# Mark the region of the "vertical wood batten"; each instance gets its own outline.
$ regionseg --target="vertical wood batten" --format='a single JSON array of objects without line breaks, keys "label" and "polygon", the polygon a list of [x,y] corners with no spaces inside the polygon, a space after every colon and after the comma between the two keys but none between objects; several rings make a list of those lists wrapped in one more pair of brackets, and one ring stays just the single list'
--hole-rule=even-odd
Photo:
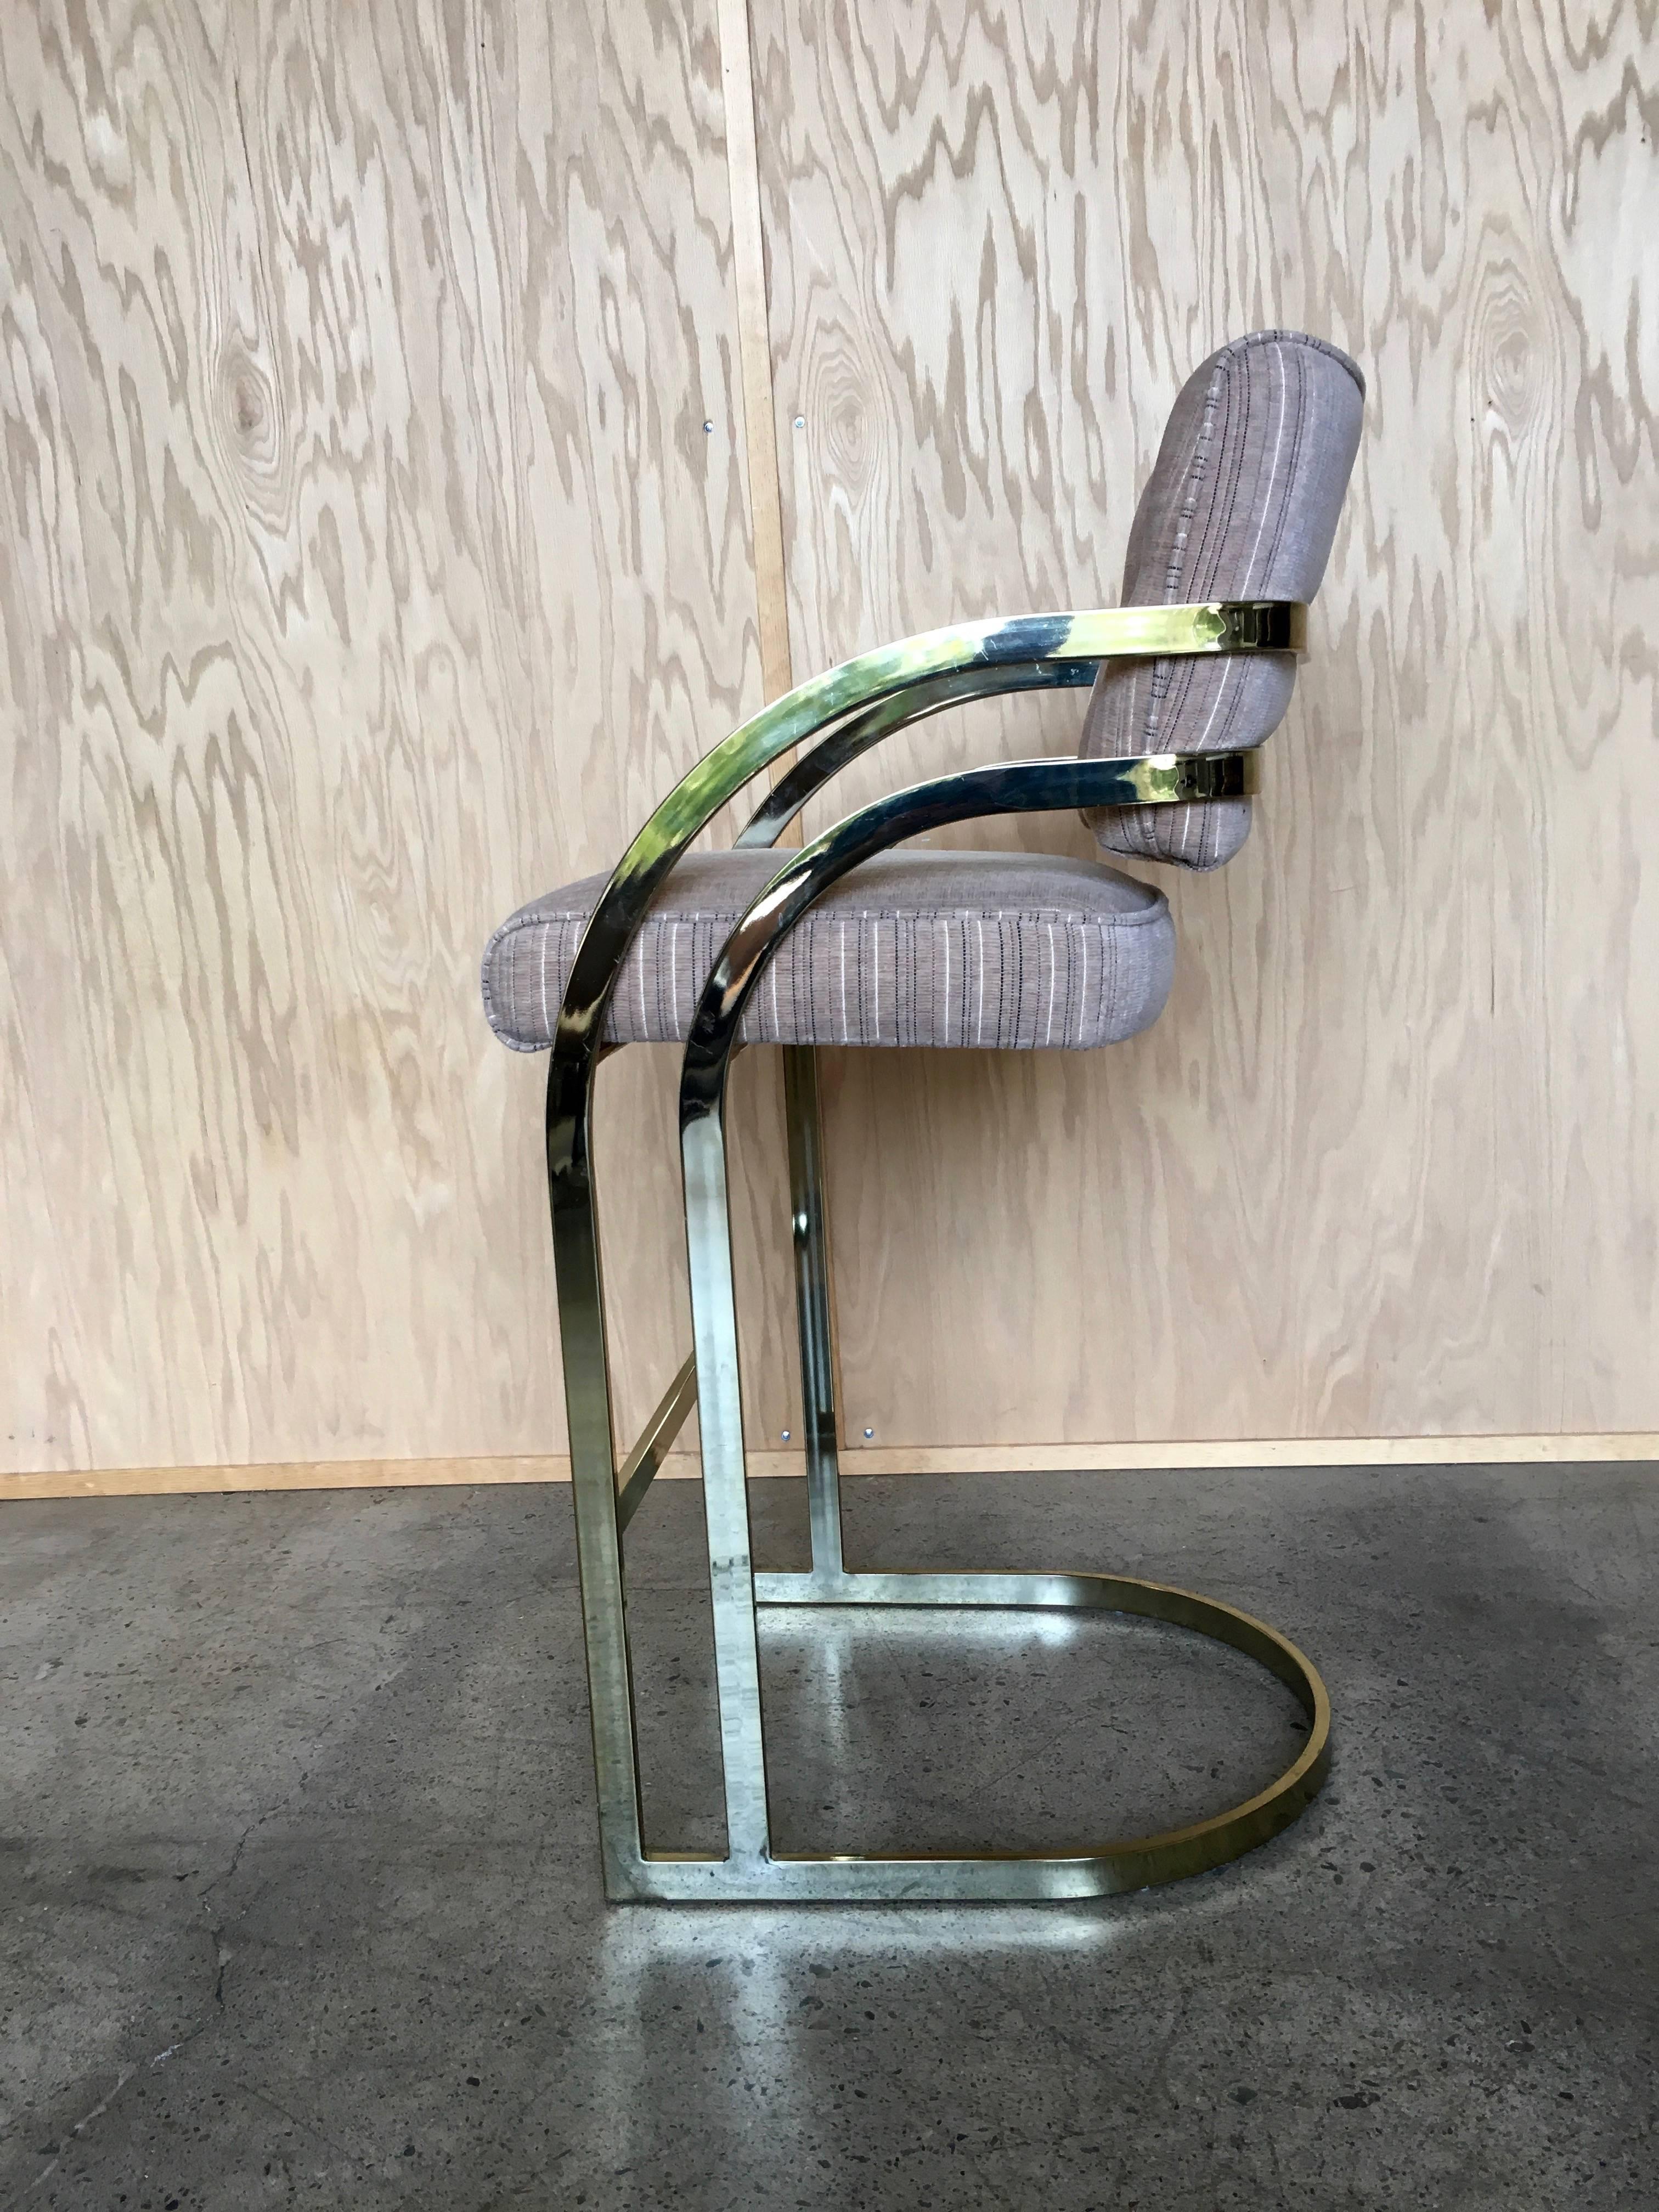
[{"label": "vertical wood batten", "polygon": [[[718,0],[734,283],[763,693],[769,702],[790,690],[793,682],[788,629],[783,528],[776,443],[775,402],[757,143],[748,0]],[[793,753],[773,763],[773,781],[787,769]]]}]

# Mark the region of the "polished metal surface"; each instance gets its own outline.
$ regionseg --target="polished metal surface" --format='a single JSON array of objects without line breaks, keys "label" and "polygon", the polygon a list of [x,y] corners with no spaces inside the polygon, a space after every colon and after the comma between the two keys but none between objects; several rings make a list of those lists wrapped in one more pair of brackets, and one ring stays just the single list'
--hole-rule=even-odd
[{"label": "polished metal surface", "polygon": [[623,1532],[641,1504],[697,1396],[696,1357],[689,1354],[617,1474],[617,1524]]},{"label": "polished metal surface", "polygon": [[[727,1826],[750,1839],[713,1875],[710,1862],[647,1863],[634,1895],[667,1901],[700,1896],[915,1899],[1099,1895],[1177,1878],[1218,1864],[1273,1835],[1303,1808],[1322,1783],[1328,1755],[1328,1704],[1318,1676],[1297,1649],[1263,1624],[1208,1599],[1128,1578],[1082,1576],[848,1574],[815,1562],[810,1575],[754,1575],[748,1570],[746,1505],[743,1516],[744,1570],[714,1581],[717,1671],[727,1767]],[[877,1856],[782,1855],[769,1850],[755,1607],[759,1604],[1103,1607],[1172,1622],[1230,1644],[1266,1665],[1297,1694],[1309,1721],[1309,1741],[1297,1761],[1265,1791],[1210,1820],[1159,1835],[1091,1844],[1076,1851]],[[746,1489],[726,1198],[723,1114],[726,1075],[744,1006],[767,960],[814,901],[863,859],[921,830],[988,813],[1167,801],[1246,793],[1256,784],[1253,755],[1223,754],[1103,761],[1051,760],[993,764],[916,787],[860,811],[787,859],[730,935],[706,985],[692,1024],[682,1074],[681,1120],[694,1321],[700,1365],[708,1358],[702,1401],[704,1484],[711,1528],[732,1532]],[[741,1762],[734,1788],[731,1760],[735,1743]]]},{"label": "polished metal surface", "polygon": [[725,1145],[720,1121],[712,1115],[681,1130],[694,1345],[699,1376],[699,1418],[728,1847],[733,1857],[763,1856],[769,1839],[758,1650],[753,1593]]},{"label": "polished metal surface", "polygon": [[1088,660],[1044,660],[992,669],[975,667],[918,684],[843,723],[796,762],[777,782],[734,842],[739,848],[773,847],[790,822],[818,789],[861,755],[899,730],[965,702],[1028,690],[1085,687],[1093,684],[1100,663]]},{"label": "polished metal surface", "polygon": [[785,1048],[783,1054],[805,1443],[813,1575],[832,1583],[843,1572],[831,1280],[816,1051],[809,1048]]},{"label": "polished metal surface", "polygon": [[[619,1498],[588,1127],[605,1012],[622,963],[658,886],[704,823],[776,757],[830,724],[863,714],[793,770],[752,823],[750,842],[770,843],[810,792],[858,752],[907,721],[981,693],[1066,680],[1105,657],[1304,650],[1306,610],[1290,602],[1105,610],[956,625],[859,657],[775,701],[708,754],[658,807],[613,872],[580,944],[557,1024],[547,1090],[546,1147],[605,1879],[611,1897],[1087,1895],[1168,1876],[1141,1873],[1142,1846],[1111,1846],[1075,1860],[875,1861],[775,1859],[769,1853],[754,1581],[750,1551],[721,1106],[739,1007],[763,954],[823,887],[869,852],[933,823],[1019,808],[1172,802],[1253,789],[1254,761],[1235,755],[1018,763],[945,779],[855,817],[781,870],[726,945],[688,1052],[682,1098],[682,1145],[729,1849],[726,1860],[673,1858],[644,1850],[622,1534],[645,1486]],[[833,1389],[821,1177],[805,1118],[792,1114],[792,1182],[809,1200],[798,1256],[809,1452],[816,1452],[814,1582],[839,1587],[835,1496]],[[631,1486],[647,1463],[641,1455],[625,1470]],[[1260,1821],[1262,1806],[1227,1817]],[[1288,1802],[1281,1784],[1266,1810]]]},{"label": "polished metal surface", "polygon": [[987,764],[901,791],[847,817],[811,843],[793,853],[733,928],[706,983],[688,1039],[681,1092],[681,1118],[715,1111],[742,1011],[767,959],[813,902],[857,864],[900,841],[953,823],[988,815],[1185,802],[1249,795],[1259,787],[1257,756],[1249,751],[1082,759],[1069,757]]},{"label": "polished metal surface", "polygon": [[1082,1574],[851,1574],[830,1595],[817,1575],[763,1575],[756,1578],[756,1597],[766,1605],[986,1607],[1108,1611],[1170,1623],[1229,1645],[1259,1662],[1291,1691],[1307,1721],[1308,1738],[1297,1759],[1262,1791],[1219,1814],[1179,1828],[1120,1840],[1080,1843],[1075,1849],[883,1856],[748,1852],[721,1861],[653,1854],[639,1868],[630,1895],[641,1901],[834,1901],[984,1902],[1079,1899],[1121,1893],[1186,1878],[1224,1864],[1289,1826],[1318,1793],[1329,1770],[1331,1711],[1323,1683],[1304,1654],[1271,1626],[1241,1611],[1194,1593],[1130,1578]]}]

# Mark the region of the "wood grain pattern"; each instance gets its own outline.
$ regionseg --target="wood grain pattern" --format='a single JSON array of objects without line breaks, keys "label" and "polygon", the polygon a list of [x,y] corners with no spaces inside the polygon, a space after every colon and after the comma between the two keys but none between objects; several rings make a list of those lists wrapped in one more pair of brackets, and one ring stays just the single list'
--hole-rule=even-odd
[{"label": "wood grain pattern", "polygon": [[[760,674],[738,404],[719,48],[710,0],[617,9],[580,0],[540,12],[489,4],[58,6],[0,9],[0,720],[9,805],[1,823],[3,1238],[0,1352],[5,1464],[23,1469],[517,1452],[563,1446],[540,1149],[541,1063],[507,1055],[483,1024],[476,963],[490,926],[538,889],[603,865],[682,769],[760,701]],[[688,1335],[678,1214],[655,1160],[614,1180],[606,1215],[624,1417],[652,1404]],[[672,1126],[665,1055],[634,1054],[615,1077],[602,1156],[627,1162]],[[768,1293],[751,1365],[764,1418],[781,1418],[766,1380],[787,1304]]]},{"label": "wood grain pattern", "polygon": [[[1653,629],[1659,316],[1652,5],[1422,9],[1397,0],[1204,0],[1189,9],[1052,0],[754,0],[752,15],[796,669],[805,674],[882,640],[962,616],[1112,601],[1133,501],[1178,384],[1227,335],[1278,322],[1328,334],[1359,358],[1370,382],[1366,439],[1295,709],[1274,742],[1255,837],[1224,877],[1172,884],[1183,952],[1172,1008],[1146,1038],[1084,1061],[863,1054],[840,1060],[829,1093],[848,1413],[882,1445],[1653,1429],[1659,974],[1640,956],[1659,919],[1659,775]],[[847,777],[835,805],[971,757],[1076,744],[1074,702],[930,725]],[[1080,829],[988,824],[975,841],[1089,843]]]},{"label": "wood grain pattern", "polygon": [[[1089,1060],[846,1054],[830,1071],[847,1416],[871,1468],[1310,1453],[1581,1456],[1652,1449],[1659,1057],[1656,654],[1659,344],[1652,0],[1422,11],[1397,0],[751,0],[753,86],[775,370],[770,424],[742,407],[742,332],[761,240],[737,255],[726,130],[736,0],[301,3],[21,0],[0,10],[0,1497],[25,1484],[411,1480],[547,1479],[563,1447],[539,1152],[541,1066],[501,1052],[478,1013],[475,962],[489,927],[535,890],[605,864],[675,776],[778,682],[776,553],[757,559],[749,450],[781,455],[795,672],[954,615],[1110,602],[1134,495],[1180,378],[1223,336],[1276,319],[1329,333],[1371,380],[1366,449],[1255,838],[1224,877],[1175,886],[1183,952],[1175,1004],[1147,1038]],[[670,1053],[632,1052],[602,1073],[605,1245],[623,1421],[644,1417],[686,1340]],[[760,1053],[738,1065],[738,1242],[752,1432],[768,1468],[794,1407],[775,1073]],[[971,757],[1075,744],[1077,702],[1023,703],[932,725],[847,779],[838,802]],[[1089,842],[1054,824],[986,827],[980,842]]]},{"label": "wood grain pattern", "polygon": [[[763,697],[769,702],[793,686],[781,497],[774,416],[769,329],[747,0],[717,0],[724,93],[733,269],[756,594]],[[782,774],[792,753],[773,765],[770,781]]]}]

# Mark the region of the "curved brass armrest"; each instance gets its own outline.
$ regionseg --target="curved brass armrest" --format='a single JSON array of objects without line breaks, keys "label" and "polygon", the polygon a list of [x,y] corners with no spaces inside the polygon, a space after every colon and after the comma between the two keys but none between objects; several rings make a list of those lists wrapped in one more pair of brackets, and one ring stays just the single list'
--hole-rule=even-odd
[{"label": "curved brass armrest", "polygon": [[[734,842],[739,848],[772,847],[816,792],[864,752],[902,728],[961,702],[1020,690],[1079,687],[1094,683],[1101,658],[1127,656],[1131,648],[1121,646],[1089,659],[1047,659],[1022,664],[975,666],[912,685],[836,727],[794,764],[771,790]],[[1288,608],[1294,642],[1269,648],[1305,651],[1305,606],[1279,602]],[[1263,638],[1259,634],[1215,648],[1223,650],[1263,649]],[[1234,603],[1223,611],[1237,619],[1246,611],[1241,603]],[[1259,619],[1269,611],[1264,604],[1251,608]],[[1237,622],[1241,633],[1251,626]],[[1258,622],[1256,631],[1271,627]]]},{"label": "curved brass armrest", "polygon": [[953,823],[993,814],[1181,803],[1252,795],[1257,787],[1258,756],[1253,751],[1096,758],[1066,757],[992,763],[908,787],[854,813],[788,858],[735,926],[708,979],[695,1015],[684,1056],[680,1103],[681,1127],[718,1113],[726,1073],[744,1006],[767,960],[811,906],[841,877],[875,854],[914,836]]},{"label": "curved brass armrest", "polygon": [[[862,654],[795,688],[740,726],[699,762],[659,805],[623,857],[595,908],[573,963],[554,1041],[554,1077],[550,1087],[550,1146],[555,1146],[554,1121],[566,1121],[577,1081],[585,1085],[592,1071],[605,1009],[625,954],[659,883],[701,828],[743,787],[781,754],[861,708],[953,674],[1036,664],[1260,651],[1301,653],[1304,649],[1306,608],[1291,601],[1224,601],[1170,606],[1138,606],[976,622],[946,627]],[[556,1091],[568,1110],[555,1109]]]}]

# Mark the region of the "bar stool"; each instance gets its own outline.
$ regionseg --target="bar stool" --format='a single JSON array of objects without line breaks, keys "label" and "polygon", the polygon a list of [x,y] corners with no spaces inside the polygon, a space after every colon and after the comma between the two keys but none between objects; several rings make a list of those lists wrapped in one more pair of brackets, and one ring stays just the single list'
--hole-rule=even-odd
[{"label": "bar stool", "polygon": [[[843,1563],[817,1047],[1091,1048],[1137,1034],[1163,1010],[1173,977],[1174,927],[1161,893],[1107,866],[1024,854],[892,850],[917,834],[981,816],[1082,808],[1107,853],[1205,871],[1234,856],[1248,833],[1258,748],[1284,717],[1358,441],[1364,382],[1353,362],[1320,339],[1272,329],[1234,341],[1205,361],[1180,392],[1130,532],[1121,607],[958,623],[860,655],[778,699],[717,744],[663,800],[615,867],[524,907],[493,935],[483,962],[485,1012],[514,1049],[551,1052],[544,1126],[605,1883],[611,1899],[663,1901],[1069,1899],[1135,1889],[1216,1867],[1283,1830],[1318,1793],[1329,1763],[1329,1700],[1312,1663],[1277,1630],[1220,1601],[1132,1578],[1087,1573],[851,1571]],[[1300,1756],[1264,1790],[1224,1813],[1165,1833],[1090,1843],[1073,1851],[994,1850],[890,1856],[780,1852],[771,1844],[757,1622],[759,1607],[1103,1609],[1172,1623],[1245,1652],[1291,1689],[1308,1723]],[[698,1405],[727,1837],[724,1857],[647,1848],[642,1827],[623,1550],[628,1526],[693,1402]],[[783,1048],[811,1551],[810,1572],[757,1573],[751,1561],[729,1222],[724,1105],[730,1056],[741,1042]],[[594,1075],[604,1055],[635,1041],[684,1043],[679,1109],[694,1347],[640,1439],[620,1462],[614,1441],[590,1146]],[[831,776],[892,732],[969,698],[1092,684],[1079,756],[992,763],[917,785],[860,809],[779,861],[778,836]],[[697,831],[772,762],[811,739],[726,854],[689,851]]]}]

